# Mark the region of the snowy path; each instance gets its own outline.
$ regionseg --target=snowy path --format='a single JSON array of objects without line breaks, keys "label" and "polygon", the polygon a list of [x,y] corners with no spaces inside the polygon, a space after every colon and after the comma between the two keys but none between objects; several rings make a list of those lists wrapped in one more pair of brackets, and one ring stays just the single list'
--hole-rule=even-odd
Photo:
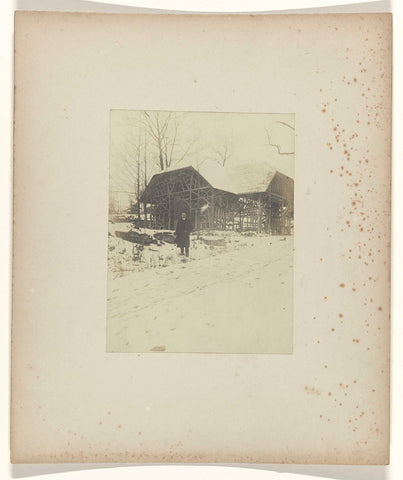
[{"label": "snowy path", "polygon": [[291,236],[282,242],[279,237],[255,237],[254,246],[219,254],[206,258],[173,265],[166,268],[151,269],[109,281],[108,290],[107,352],[145,352],[156,351],[179,352],[274,353],[292,353],[293,240]]}]

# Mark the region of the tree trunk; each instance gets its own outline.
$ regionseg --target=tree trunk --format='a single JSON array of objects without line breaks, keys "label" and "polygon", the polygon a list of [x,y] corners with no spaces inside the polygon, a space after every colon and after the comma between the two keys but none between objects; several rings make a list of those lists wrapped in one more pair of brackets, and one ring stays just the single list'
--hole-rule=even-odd
[{"label": "tree trunk", "polygon": [[141,141],[139,137],[139,146],[137,158],[137,212],[139,224],[140,227],[141,225],[141,214],[140,195],[140,149]]}]

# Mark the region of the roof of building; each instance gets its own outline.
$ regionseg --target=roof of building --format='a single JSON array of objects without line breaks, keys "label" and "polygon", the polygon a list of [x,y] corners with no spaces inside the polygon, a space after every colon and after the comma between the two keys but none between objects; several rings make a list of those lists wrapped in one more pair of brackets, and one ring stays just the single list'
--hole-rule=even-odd
[{"label": "roof of building", "polygon": [[255,162],[251,163],[238,165],[228,165],[228,173],[235,187],[236,193],[239,194],[256,193],[265,192],[278,171],[270,165],[264,162]]},{"label": "roof of building", "polygon": [[229,174],[229,171],[216,162],[208,160],[193,168],[195,168],[213,188],[224,191],[236,194],[237,190],[236,186],[233,182],[233,180]]},{"label": "roof of building", "polygon": [[196,171],[208,182],[210,186],[216,189],[235,194],[249,194],[266,192],[269,186],[276,174],[284,178],[289,182],[293,182],[293,179],[279,172],[269,164],[265,162],[253,162],[241,165],[234,164],[224,167],[214,161],[202,161],[198,166],[188,164],[173,168],[169,168],[153,176],[144,194],[145,197],[152,186],[165,176],[181,170],[190,168]]}]

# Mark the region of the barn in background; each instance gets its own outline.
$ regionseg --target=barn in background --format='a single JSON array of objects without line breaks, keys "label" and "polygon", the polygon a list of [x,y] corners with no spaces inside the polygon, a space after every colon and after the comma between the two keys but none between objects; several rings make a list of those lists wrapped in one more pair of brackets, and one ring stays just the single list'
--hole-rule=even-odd
[{"label": "barn in background", "polygon": [[176,169],[166,170],[152,177],[141,198],[142,203],[151,205],[151,210],[150,226],[157,228],[173,229],[182,212],[186,212],[189,216],[195,229],[206,228],[212,228],[225,229],[230,222],[232,213],[236,208],[238,198],[225,170],[217,164],[218,168],[212,167],[195,169],[192,165]]},{"label": "barn in background", "polygon": [[232,167],[229,172],[235,184],[238,197],[237,230],[251,230],[281,235],[292,233],[293,227],[294,203],[294,180],[278,171],[266,163],[252,163],[254,164]]},{"label": "barn in background", "polygon": [[206,161],[196,168],[190,165],[179,168],[166,170],[153,176],[139,200],[144,204],[144,211],[150,213],[145,220],[148,227],[173,230],[182,212],[186,212],[191,220],[195,230],[208,228],[213,229],[266,232],[272,234],[291,234],[293,225],[294,180],[266,164],[258,163],[240,166],[221,167],[218,163]]}]

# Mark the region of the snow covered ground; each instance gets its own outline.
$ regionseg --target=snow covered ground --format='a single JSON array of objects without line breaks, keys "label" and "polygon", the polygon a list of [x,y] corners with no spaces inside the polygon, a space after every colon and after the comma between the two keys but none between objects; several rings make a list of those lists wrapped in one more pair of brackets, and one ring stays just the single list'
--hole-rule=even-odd
[{"label": "snow covered ground", "polygon": [[[142,271],[151,268],[164,268],[176,263],[180,263],[183,259],[179,254],[179,249],[173,244],[162,242],[158,245],[154,244],[147,246],[132,243],[115,236],[116,231],[126,232],[132,230],[150,235],[158,234],[165,231],[149,229],[134,229],[130,223],[109,223],[108,256],[108,268],[109,272],[113,278],[126,275],[131,272],[138,271]],[[230,231],[202,231],[198,233],[192,233],[190,239],[190,260],[196,260],[216,255],[225,251],[232,250],[236,250],[253,244],[253,238],[257,236],[254,232],[242,234]],[[222,245],[210,245],[213,243],[222,243]]]},{"label": "snow covered ground", "polygon": [[[191,236],[190,260],[185,261],[178,253],[177,247],[171,244],[151,245],[142,250],[140,258],[132,253],[134,244],[114,237],[114,229],[122,231],[122,224],[112,224],[109,245],[109,259],[107,313],[107,352],[205,352],[228,353],[291,353],[293,340],[292,326],[293,308],[293,237],[279,237],[252,234],[244,235],[233,232],[214,232]],[[218,239],[222,245],[214,246],[205,244]]]}]

